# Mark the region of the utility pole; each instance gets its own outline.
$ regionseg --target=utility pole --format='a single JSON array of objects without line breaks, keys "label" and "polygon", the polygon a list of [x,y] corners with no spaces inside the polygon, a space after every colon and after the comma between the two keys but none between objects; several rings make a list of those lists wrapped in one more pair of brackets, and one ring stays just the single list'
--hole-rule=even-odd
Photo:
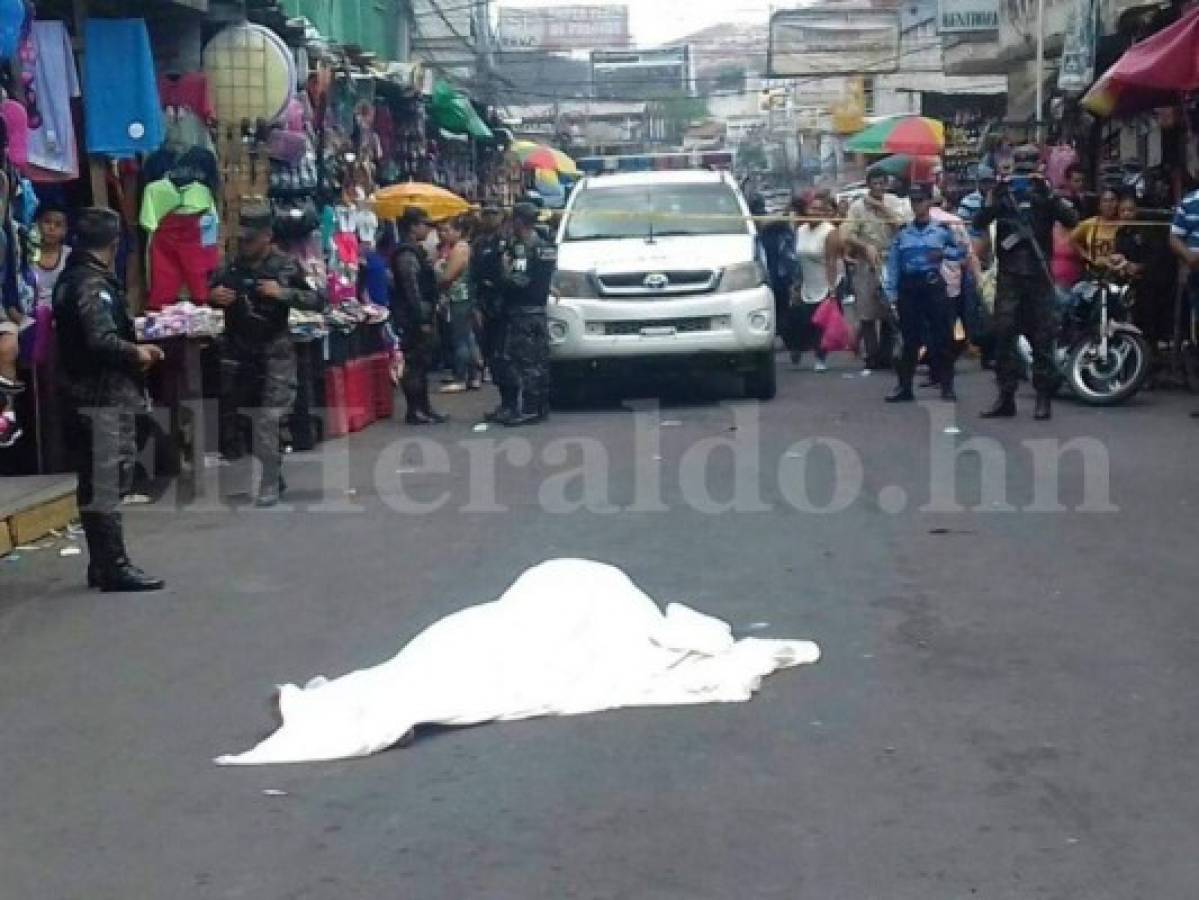
[{"label": "utility pole", "polygon": [[475,0],[473,15],[474,21],[476,67],[475,80],[477,96],[489,106],[495,106],[495,80],[493,76],[494,62],[490,16],[490,0]]},{"label": "utility pole", "polygon": [[1037,0],[1037,31],[1035,72],[1034,76],[1036,80],[1035,89],[1035,104],[1036,140],[1039,145],[1043,140],[1043,129],[1042,120],[1044,105],[1044,70],[1045,14],[1045,0]]}]

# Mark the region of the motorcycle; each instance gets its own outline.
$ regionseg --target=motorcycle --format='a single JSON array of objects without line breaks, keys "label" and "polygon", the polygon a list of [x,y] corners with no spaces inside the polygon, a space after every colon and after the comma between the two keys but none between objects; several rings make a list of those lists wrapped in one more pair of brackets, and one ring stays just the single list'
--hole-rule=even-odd
[{"label": "motorcycle", "polygon": [[[1081,402],[1095,406],[1114,406],[1125,402],[1140,392],[1150,373],[1150,349],[1142,333],[1131,321],[1132,287],[1116,273],[1108,272],[1084,281],[1059,296],[1059,323],[1052,357],[1061,380]],[[1031,370],[1031,346],[1022,338],[1019,345],[1026,364]]]}]

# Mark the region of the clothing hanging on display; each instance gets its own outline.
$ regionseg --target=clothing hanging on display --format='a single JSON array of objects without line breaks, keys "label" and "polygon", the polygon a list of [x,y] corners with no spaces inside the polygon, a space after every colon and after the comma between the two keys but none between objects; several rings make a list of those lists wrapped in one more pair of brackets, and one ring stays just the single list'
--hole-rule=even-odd
[{"label": "clothing hanging on display", "polygon": [[87,19],[85,26],[85,52],[84,104],[88,153],[127,158],[159,149],[165,139],[165,121],[159,100],[155,69],[144,19]]},{"label": "clothing hanging on display", "polygon": [[69,35],[63,21],[34,21],[31,32],[36,51],[34,86],[39,106],[40,126],[31,129],[29,136],[29,160],[34,181],[56,181],[77,179],[80,172],[74,125],[70,100],[80,96],[80,87]]},{"label": "clothing hanging on display", "polygon": [[152,183],[168,177],[179,185],[198,181],[207,186],[213,194],[219,193],[218,166],[215,153],[205,147],[191,147],[181,153],[170,147],[165,147],[147,157],[142,169],[142,178],[145,183]]},{"label": "clothing hanging on display", "polygon": [[140,217],[140,223],[147,232],[154,232],[165,217],[174,213],[197,215],[216,211],[214,195],[207,185],[199,181],[178,185],[169,177],[147,184],[143,196]]},{"label": "clothing hanging on display", "polygon": [[215,220],[215,212],[209,215],[173,213],[163,219],[150,239],[149,254],[149,271],[150,285],[148,304],[151,309],[160,309],[181,299],[185,288],[190,301],[199,304],[206,303],[209,293],[209,278],[219,265],[219,253],[215,241],[205,246],[205,218]]},{"label": "clothing hanging on display", "polygon": [[165,111],[166,131],[164,146],[180,154],[191,148],[196,147],[215,155],[215,147],[210,130],[197,114],[189,109],[181,108],[172,108]]},{"label": "clothing hanging on display", "polygon": [[0,114],[3,118],[7,137],[7,153],[9,161],[19,169],[24,169],[29,163],[29,125],[27,112],[24,106],[15,100],[7,99],[0,106]]},{"label": "clothing hanging on display", "polygon": [[212,103],[207,75],[201,71],[191,73],[168,73],[158,78],[158,89],[161,105],[168,114],[188,111],[205,123],[214,123],[216,118]]},{"label": "clothing hanging on display", "polygon": [[149,282],[148,305],[155,310],[178,301],[185,287],[191,302],[200,303],[207,301],[209,277],[219,264],[219,223],[213,191],[200,180],[180,184],[169,177],[150,183],[144,190],[139,222],[149,235]]}]

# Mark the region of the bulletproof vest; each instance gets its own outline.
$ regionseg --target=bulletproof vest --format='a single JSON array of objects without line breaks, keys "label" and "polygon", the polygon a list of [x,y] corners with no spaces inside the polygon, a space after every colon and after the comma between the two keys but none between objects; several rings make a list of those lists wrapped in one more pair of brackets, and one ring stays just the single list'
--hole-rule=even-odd
[{"label": "bulletproof vest", "polygon": [[477,288],[484,291],[496,291],[503,274],[502,259],[506,246],[498,236],[489,236],[478,240],[472,249],[471,266],[471,277]]},{"label": "bulletproof vest", "polygon": [[273,249],[270,254],[257,264],[234,259],[218,276],[217,283],[237,293],[235,303],[225,311],[225,328],[227,335],[236,340],[253,345],[265,345],[288,333],[289,307],[284,303],[259,297],[256,285],[257,281],[276,280],[285,288],[294,286],[290,283],[294,263],[287,255]]},{"label": "bulletproof vest", "polygon": [[557,247],[534,234],[528,241],[515,240],[509,252],[512,263],[511,286],[506,299],[508,307],[543,307],[547,304],[553,276],[557,265]]},{"label": "bulletproof vest", "polygon": [[107,371],[117,370],[134,377],[140,377],[140,370],[134,361],[116,362],[99,358],[90,349],[90,341],[79,312],[79,301],[93,290],[98,291],[100,300],[107,303],[119,336],[130,343],[136,340],[135,328],[116,277],[85,251],[76,251],[70,258],[56,285],[53,297],[53,310],[60,363],[65,374],[74,382],[95,378]]}]

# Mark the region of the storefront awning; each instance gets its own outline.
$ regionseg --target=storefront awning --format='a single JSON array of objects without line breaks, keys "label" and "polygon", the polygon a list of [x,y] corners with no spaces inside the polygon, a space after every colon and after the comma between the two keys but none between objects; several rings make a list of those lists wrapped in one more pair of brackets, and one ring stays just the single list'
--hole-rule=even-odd
[{"label": "storefront awning", "polygon": [[493,138],[493,133],[481,119],[468,98],[451,87],[445,81],[440,81],[435,85],[429,105],[430,114],[434,122],[445,131],[457,134],[463,134],[481,140],[489,140]]},{"label": "storefront awning", "polygon": [[1084,97],[1081,104],[1089,111],[1103,117],[1126,115],[1176,103],[1181,94],[1199,90],[1199,8],[1195,8],[1165,29],[1130,48],[1096,83]]}]

